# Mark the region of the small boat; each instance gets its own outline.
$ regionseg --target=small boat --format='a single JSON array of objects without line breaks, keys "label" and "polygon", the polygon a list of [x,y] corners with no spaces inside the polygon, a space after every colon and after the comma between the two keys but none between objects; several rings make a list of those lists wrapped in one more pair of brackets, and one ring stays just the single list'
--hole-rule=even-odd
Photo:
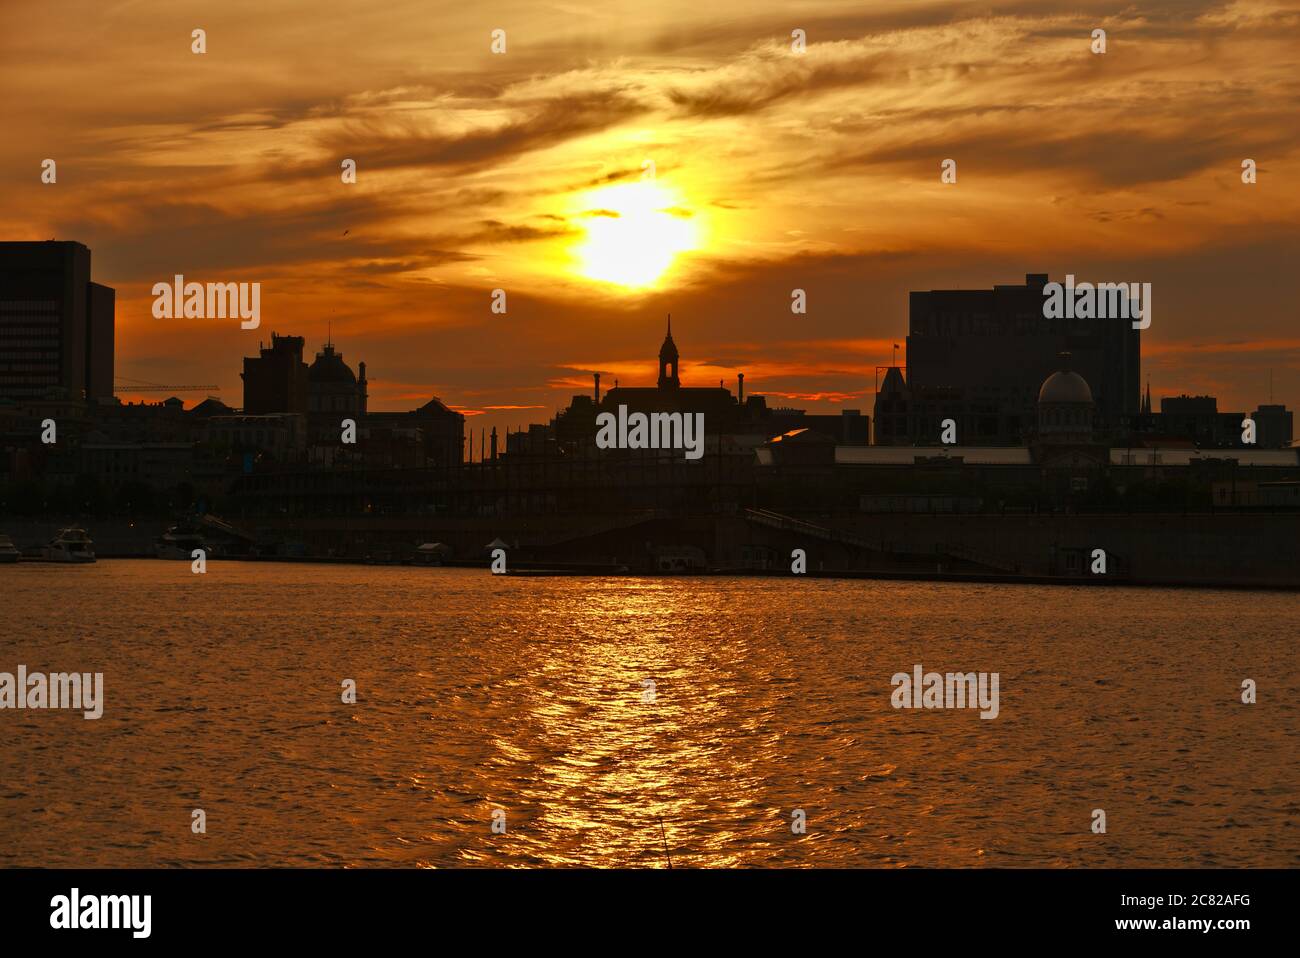
[{"label": "small boat", "polygon": [[4,535],[0,535],[0,563],[10,563],[19,561],[20,556],[20,552],[14,545],[10,537]]},{"label": "small boat", "polygon": [[425,566],[441,566],[452,554],[452,548],[444,543],[425,542],[416,548],[413,558],[413,564]]},{"label": "small boat", "polygon": [[169,528],[162,536],[155,540],[155,553],[158,558],[190,561],[195,550],[203,550],[207,556],[210,552],[202,536],[198,531],[184,523],[177,523]]},{"label": "small boat", "polygon": [[653,572],[668,575],[691,575],[708,573],[708,566],[703,552],[698,548],[688,546],[662,548],[654,550],[653,563]]},{"label": "small boat", "polygon": [[92,541],[84,529],[69,527],[58,531],[53,539],[42,550],[43,558],[48,561],[75,563],[92,563],[96,561]]}]

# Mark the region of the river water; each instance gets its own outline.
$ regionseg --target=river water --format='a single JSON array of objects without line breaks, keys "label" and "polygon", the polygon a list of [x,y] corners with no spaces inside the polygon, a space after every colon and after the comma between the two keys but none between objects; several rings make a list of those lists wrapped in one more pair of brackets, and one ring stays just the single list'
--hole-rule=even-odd
[{"label": "river water", "polygon": [[[0,672],[103,672],[104,717],[90,722],[78,711],[0,709],[0,865],[101,866],[397,865],[402,866],[749,866],[1295,866],[1300,864],[1300,692],[1295,643],[1300,598],[1283,593],[784,579],[499,577],[477,570],[215,562],[200,576],[187,563],[120,559],[90,566],[0,565]],[[891,675],[924,671],[999,673],[999,715],[984,720],[977,709],[893,709]],[[1243,679],[1258,683],[1258,703],[1241,703]],[[341,701],[346,679],[356,682],[356,704]],[[1093,833],[1094,809],[1105,811],[1105,834]],[[192,831],[194,809],[205,812],[206,833]]]}]

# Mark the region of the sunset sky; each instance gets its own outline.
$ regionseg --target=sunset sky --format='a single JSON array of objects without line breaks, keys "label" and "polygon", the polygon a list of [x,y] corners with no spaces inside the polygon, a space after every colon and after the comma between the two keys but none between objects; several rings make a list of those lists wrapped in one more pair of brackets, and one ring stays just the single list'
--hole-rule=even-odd
[{"label": "sunset sky", "polygon": [[[1267,400],[1270,369],[1276,401],[1300,406],[1300,188],[1300,4],[1268,2],[769,2],[441,3],[437,2],[57,0],[1,4],[0,239],[76,239],[92,248],[95,279],[117,288],[117,377],[167,384],[219,384],[226,403],[242,405],[241,361],[274,331],[306,336],[310,361],[330,329],[347,362],[368,362],[372,409],[411,409],[434,394],[488,428],[544,421],[602,371],[604,384],[649,385],[669,311],[687,385],[734,384],[737,371],[774,405],[871,411],[874,372],[907,333],[907,291],[1023,282],[1025,272],[1153,284],[1153,325],[1143,336],[1143,373],[1156,395],[1215,393],[1222,409],[1249,410]],[[245,332],[235,320],[155,320],[149,288],[179,272],[189,280],[262,283],[262,328]],[[790,313],[793,288],[807,290],[808,315]],[[1241,184],[1242,159],[1257,160],[1258,184]],[[40,183],[42,159],[57,160],[57,184]],[[958,183],[939,182],[944,158],[958,161]],[[1090,52],[1092,29],[1107,30],[1107,53]],[[506,290],[508,313],[491,313],[492,289]],[[343,159],[357,161],[357,184],[341,183]],[[207,53],[191,53],[193,29],[207,30]],[[506,31],[506,53],[490,52],[494,29]],[[806,53],[791,51],[794,29],[806,31]]]}]

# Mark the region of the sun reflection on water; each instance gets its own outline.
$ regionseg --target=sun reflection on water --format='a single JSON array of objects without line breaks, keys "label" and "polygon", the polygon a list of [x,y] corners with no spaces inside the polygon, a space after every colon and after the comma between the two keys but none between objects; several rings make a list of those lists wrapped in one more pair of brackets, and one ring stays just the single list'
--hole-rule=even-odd
[{"label": "sun reflection on water", "polygon": [[[75,661],[113,674],[112,708],[99,723],[37,721],[0,754],[0,778],[15,783],[3,804],[5,862],[102,867],[197,865],[636,866],[785,866],[1286,864],[1299,850],[1284,828],[1258,829],[1244,845],[1235,830],[1206,827],[1206,802],[1238,822],[1281,822],[1297,783],[1296,763],[1278,761],[1300,730],[1284,723],[1262,737],[1221,695],[1221,635],[1230,634],[1262,672],[1290,677],[1277,694],[1300,696],[1287,651],[1271,639],[1291,597],[1257,593],[1248,607],[1206,593],[1188,620],[1185,595],[1173,590],[1094,590],[812,580],[540,578],[501,579],[470,570],[298,568],[233,563],[196,599],[186,564],[108,562],[74,571],[84,601],[50,606],[46,569],[5,569],[13,661]],[[1003,672],[1002,711],[994,723],[967,712],[900,713],[890,707],[889,675],[917,664]],[[222,809],[222,826],[191,846],[166,840],[177,789],[183,786]],[[1126,813],[1126,830],[1102,845],[1078,825],[1075,795],[1087,790]],[[1182,624],[1178,658],[1161,656],[1149,640]],[[339,704],[340,676],[357,680],[358,702]],[[807,814],[807,834],[791,832],[794,810]],[[507,815],[504,835],[490,829],[497,809]],[[1240,799],[1225,807],[1224,781]],[[193,683],[196,655],[206,681]]]}]

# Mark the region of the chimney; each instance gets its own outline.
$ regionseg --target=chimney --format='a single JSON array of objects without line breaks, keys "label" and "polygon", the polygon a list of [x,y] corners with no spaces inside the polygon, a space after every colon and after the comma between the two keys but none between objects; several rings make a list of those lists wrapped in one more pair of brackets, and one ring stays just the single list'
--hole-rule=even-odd
[{"label": "chimney", "polygon": [[744,373],[738,373],[738,405],[744,405]]},{"label": "chimney", "polygon": [[494,425],[491,434],[491,439],[490,452],[491,460],[495,461],[497,458],[498,436],[497,429]]},{"label": "chimney", "polygon": [[594,372],[594,403],[598,406],[601,400],[600,391],[600,372]]}]

